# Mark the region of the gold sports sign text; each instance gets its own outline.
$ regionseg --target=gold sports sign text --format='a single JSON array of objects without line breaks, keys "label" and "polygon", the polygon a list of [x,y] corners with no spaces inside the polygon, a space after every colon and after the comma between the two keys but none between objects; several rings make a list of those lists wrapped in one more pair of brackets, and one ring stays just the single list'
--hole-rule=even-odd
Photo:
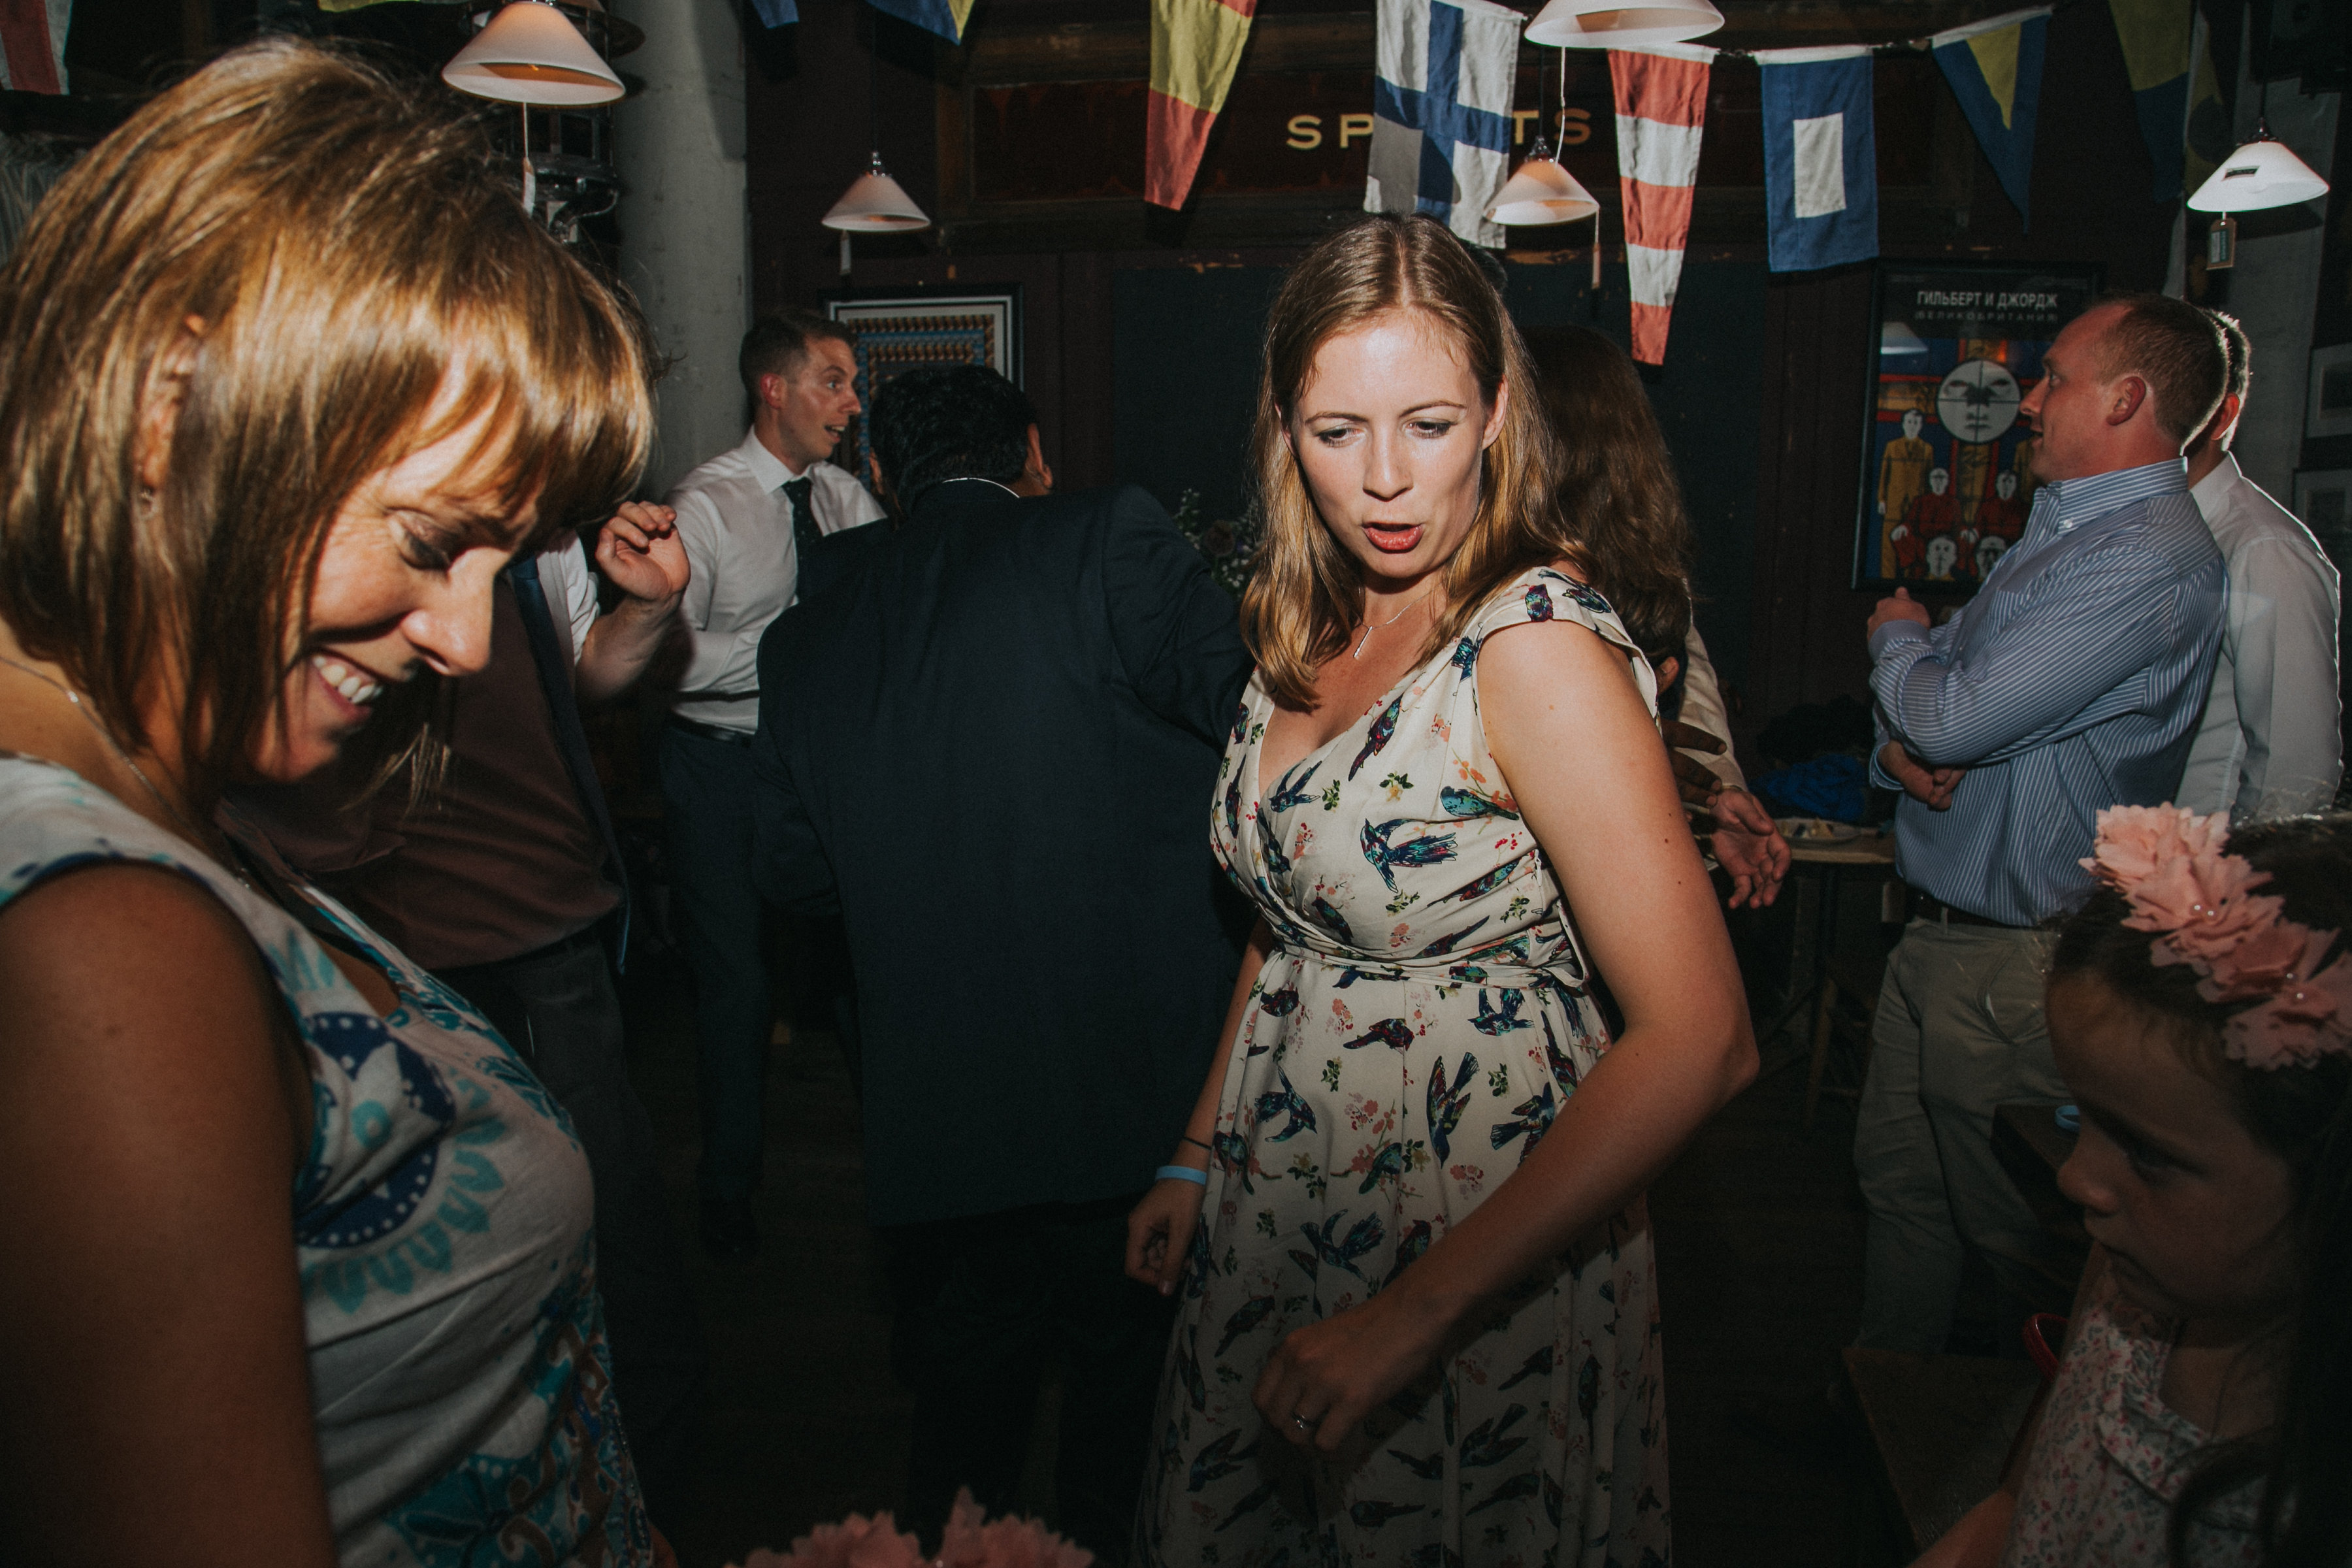
[{"label": "gold sports sign text", "polygon": [[[1288,135],[1284,145],[1294,150],[1306,151],[1319,148],[1324,142],[1323,115],[1302,114],[1292,117],[1286,125]],[[1338,146],[1343,150],[1372,134],[1374,116],[1369,113],[1348,113],[1336,116]],[[1559,140],[1563,146],[1580,145],[1591,139],[1590,112],[1584,109],[1565,109]],[[1526,142],[1528,123],[1541,118],[1540,110],[1513,110],[1515,145]]]}]

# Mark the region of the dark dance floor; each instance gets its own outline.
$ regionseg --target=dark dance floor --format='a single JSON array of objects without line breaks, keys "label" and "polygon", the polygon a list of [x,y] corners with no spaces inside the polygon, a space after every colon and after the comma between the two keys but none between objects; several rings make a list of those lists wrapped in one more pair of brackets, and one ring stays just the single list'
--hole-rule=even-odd
[{"label": "dark dance floor", "polygon": [[[1837,1372],[1837,1351],[1852,1334],[1861,1285],[1861,1215],[1850,1172],[1851,1106],[1829,1100],[1810,1138],[1800,1131],[1804,1062],[1770,1070],[1797,1046],[1787,1037],[1767,1051],[1767,1077],[1713,1122],[1652,1192],[1660,1247],[1677,1561],[1686,1568],[1745,1568],[1876,1563],[1874,1501],[1859,1458],[1809,1432],[1809,1416]],[[887,1305],[862,1218],[860,1157],[848,1078],[834,1037],[810,1019],[772,1057],[760,1256],[749,1264],[713,1265],[691,1239],[694,1142],[689,992],[678,966],[641,963],[627,989],[638,1080],[663,1137],[667,1179],[714,1354],[699,1489],[690,1514],[669,1527],[685,1568],[719,1568],[760,1545],[782,1548],[814,1523],[891,1506],[902,1478],[907,1399],[888,1376]],[[1762,1001],[1787,963],[1790,915],[1784,908],[1738,923]],[[1041,1514],[1051,1491],[1041,1465],[1033,1465],[1031,1491]]]}]

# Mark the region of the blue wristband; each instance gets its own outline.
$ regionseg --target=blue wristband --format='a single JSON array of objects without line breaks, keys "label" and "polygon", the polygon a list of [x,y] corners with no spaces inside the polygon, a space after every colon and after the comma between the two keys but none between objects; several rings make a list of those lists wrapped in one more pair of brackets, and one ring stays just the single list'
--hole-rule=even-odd
[{"label": "blue wristband", "polygon": [[1205,1186],[1207,1183],[1207,1174],[1204,1171],[1180,1164],[1171,1164],[1160,1167],[1156,1173],[1156,1180],[1177,1179],[1191,1182]]}]

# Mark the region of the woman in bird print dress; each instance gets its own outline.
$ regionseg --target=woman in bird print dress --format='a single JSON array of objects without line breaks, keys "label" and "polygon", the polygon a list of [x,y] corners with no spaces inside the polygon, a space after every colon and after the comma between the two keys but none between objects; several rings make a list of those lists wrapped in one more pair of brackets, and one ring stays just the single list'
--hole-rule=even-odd
[{"label": "woman in bird print dress", "polygon": [[[1419,217],[1370,219],[1318,245],[1287,278],[1270,316],[1254,447],[1269,539],[1242,610],[1258,667],[1235,724],[1211,816],[1214,851],[1260,910],[1215,1063],[1172,1163],[1130,1219],[1129,1272],[1181,1296],[1135,1548],[1139,1561],[1178,1568],[1371,1563],[1492,1568],[1668,1563],[1671,1547],[1657,1318],[1643,1190],[1694,1131],[1754,1075],[1755,1049],[1729,943],[1658,741],[1650,674],[1603,598],[1586,586],[1552,496],[1555,454],[1517,331],[1472,258],[1440,225]],[[1594,993],[1603,976],[1625,1019],[1612,1042]]]}]

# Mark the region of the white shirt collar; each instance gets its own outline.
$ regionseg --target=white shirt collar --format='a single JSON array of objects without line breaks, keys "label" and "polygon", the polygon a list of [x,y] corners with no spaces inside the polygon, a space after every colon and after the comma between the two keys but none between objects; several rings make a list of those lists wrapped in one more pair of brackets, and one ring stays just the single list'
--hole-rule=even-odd
[{"label": "white shirt collar", "polygon": [[794,471],[765,447],[753,428],[738,449],[763,490],[772,493],[791,480],[807,477],[808,470]]},{"label": "white shirt collar", "polygon": [[2210,512],[2220,506],[2227,490],[2243,475],[2233,452],[2224,452],[2221,463],[2191,488],[2191,497],[2204,512]]}]

